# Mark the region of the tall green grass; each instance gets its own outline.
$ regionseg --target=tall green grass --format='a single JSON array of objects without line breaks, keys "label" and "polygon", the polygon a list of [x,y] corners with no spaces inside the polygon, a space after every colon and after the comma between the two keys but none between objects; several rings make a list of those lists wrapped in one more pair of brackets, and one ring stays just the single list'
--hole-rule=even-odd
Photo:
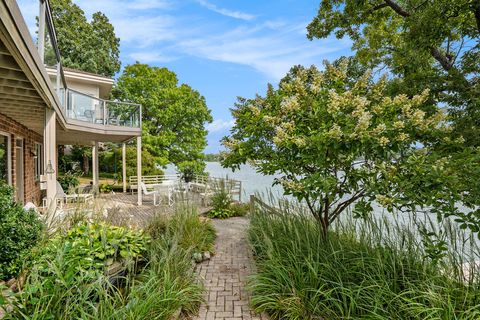
[{"label": "tall green grass", "polygon": [[214,228],[210,221],[200,218],[196,209],[190,206],[184,206],[177,209],[174,215],[157,215],[152,219],[146,229],[150,236],[155,239],[161,237],[175,237],[182,248],[189,249],[199,253],[207,252],[213,252],[216,233]]},{"label": "tall green grass", "polygon": [[[65,274],[66,266],[76,262],[67,260],[62,251],[63,246],[59,246],[55,256],[46,266],[51,277],[46,279],[44,270],[33,267],[29,271],[23,290],[15,295],[12,303],[14,310],[6,315],[6,319],[29,319],[33,320],[60,319],[104,319],[108,320],[141,319],[171,319],[180,310],[186,314],[195,313],[202,301],[203,287],[196,277],[192,256],[197,250],[211,247],[215,238],[215,233],[211,224],[200,220],[198,216],[192,209],[182,208],[173,217],[153,219],[146,231],[153,236],[145,255],[146,265],[140,266],[133,261],[128,262],[123,276],[112,278],[97,270],[93,275],[89,269],[81,272],[72,280],[70,275]],[[51,278],[56,279],[52,284]]]},{"label": "tall green grass", "polygon": [[[433,237],[428,244],[414,226],[426,227],[425,222],[402,223],[399,219],[383,218],[373,218],[366,220],[347,219],[336,223],[327,240],[322,238],[319,226],[305,213],[294,212],[289,208],[284,208],[280,214],[256,213],[252,215],[249,237],[256,258],[258,273],[251,278],[250,287],[253,293],[252,302],[257,311],[268,313],[275,319],[480,319],[480,282],[478,277],[467,276],[462,265],[470,260],[478,248],[469,236],[459,236],[459,232],[451,223],[442,227],[449,232],[443,232],[442,241]],[[470,244],[469,252],[460,252],[468,240]],[[447,245],[447,252],[434,248]]]}]

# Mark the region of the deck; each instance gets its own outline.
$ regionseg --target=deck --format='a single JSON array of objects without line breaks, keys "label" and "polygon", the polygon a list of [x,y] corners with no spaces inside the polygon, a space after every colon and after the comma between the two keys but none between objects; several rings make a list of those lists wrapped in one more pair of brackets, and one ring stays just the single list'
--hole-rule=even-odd
[{"label": "deck", "polygon": [[133,227],[143,227],[151,218],[157,214],[173,214],[179,206],[191,206],[196,207],[199,213],[204,213],[210,209],[203,204],[198,194],[194,193],[189,193],[175,197],[173,205],[168,206],[166,199],[162,199],[159,205],[154,206],[152,196],[144,196],[142,206],[137,206],[137,194],[133,194],[129,193],[112,193],[99,195],[95,200],[95,211],[100,213],[110,222],[116,225],[127,225]]}]

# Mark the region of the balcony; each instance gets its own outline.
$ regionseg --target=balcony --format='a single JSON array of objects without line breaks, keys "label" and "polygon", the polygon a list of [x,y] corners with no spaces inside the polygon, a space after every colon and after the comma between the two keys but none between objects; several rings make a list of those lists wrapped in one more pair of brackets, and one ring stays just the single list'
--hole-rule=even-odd
[{"label": "balcony", "polygon": [[105,100],[98,98],[70,89],[61,89],[57,91],[67,120],[74,120],[98,125],[109,126],[116,126],[128,128],[140,128],[141,109],[139,104]]},{"label": "balcony", "polygon": [[[58,47],[56,34],[50,7],[48,1],[45,2],[41,1],[45,4],[44,13],[40,12],[39,29],[39,39],[43,39],[47,40],[46,42],[40,41],[38,45],[38,50],[47,72],[50,77],[58,99],[58,103],[65,119],[67,123],[74,125],[79,125],[85,130],[91,127],[92,131],[104,129],[113,135],[116,130],[122,135],[129,132],[129,128],[137,135],[141,130],[141,107],[139,104],[124,102],[106,100],[98,97],[98,92],[94,96],[76,90],[67,84],[67,80],[61,60],[61,55]],[[87,81],[100,76],[83,72],[82,80]],[[109,96],[104,93],[103,97]],[[77,73],[82,71],[74,70]],[[73,71],[66,71],[70,73]]]}]

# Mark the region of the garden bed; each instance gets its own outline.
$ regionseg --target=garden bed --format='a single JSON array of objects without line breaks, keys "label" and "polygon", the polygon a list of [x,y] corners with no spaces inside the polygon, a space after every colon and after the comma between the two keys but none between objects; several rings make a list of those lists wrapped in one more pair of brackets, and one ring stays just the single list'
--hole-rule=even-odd
[{"label": "garden bed", "polygon": [[[462,273],[462,258],[460,252],[438,250],[438,242],[427,243],[412,235],[412,231],[389,222],[372,219],[364,220],[351,220],[337,224],[325,239],[318,224],[308,216],[278,213],[274,215],[258,212],[252,215],[249,236],[256,260],[258,271],[249,284],[253,294],[252,302],[258,312],[267,312],[275,319],[478,319],[480,314],[480,277],[466,279]],[[451,270],[448,274],[443,270]]]},{"label": "garden bed", "polygon": [[144,231],[113,226],[99,220],[89,221],[64,221],[69,227],[58,228],[52,236],[46,232],[42,234],[38,242],[23,255],[24,262],[17,270],[23,270],[24,283],[19,283],[14,290],[9,290],[8,299],[0,299],[8,313],[2,315],[6,319],[143,319],[149,318],[168,319],[178,316],[180,311],[186,314],[195,313],[202,299],[203,287],[198,281],[194,272],[194,260],[197,253],[213,253],[213,243],[215,239],[215,232],[209,221],[201,220],[192,208],[184,208],[170,217],[158,215],[150,222]]}]

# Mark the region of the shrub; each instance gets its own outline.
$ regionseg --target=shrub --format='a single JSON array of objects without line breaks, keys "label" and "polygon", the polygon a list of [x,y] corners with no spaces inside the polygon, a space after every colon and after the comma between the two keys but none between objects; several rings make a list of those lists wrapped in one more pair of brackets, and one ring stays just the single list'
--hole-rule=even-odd
[{"label": "shrub", "polygon": [[[277,319],[471,319],[478,319],[480,312],[480,280],[471,278],[466,282],[461,270],[462,253],[450,252],[441,262],[431,260],[414,230],[398,221],[387,220],[345,221],[336,224],[326,240],[322,235],[322,229],[314,220],[304,214],[284,214],[268,215],[258,212],[252,215],[249,237],[256,258],[258,273],[251,280],[250,287],[253,292],[252,302],[258,312],[267,312]],[[455,241],[463,241],[455,236],[449,244],[455,248]],[[479,248],[474,246],[473,251]]]},{"label": "shrub", "polygon": [[222,180],[215,188],[215,192],[211,199],[212,203],[213,209],[208,212],[208,217],[213,218],[224,219],[236,216],[237,210],[236,212],[232,206],[232,201],[230,193],[224,180]]},{"label": "shrub", "polygon": [[[59,239],[66,240],[73,235],[76,240],[87,238],[93,233],[93,239],[100,239],[97,235],[113,233],[115,237],[101,244],[95,241],[86,246],[82,245],[79,247],[93,247],[91,258],[98,263],[93,262],[93,268],[87,267],[79,270],[69,271],[69,264],[78,265],[76,256],[66,253],[74,249],[74,245],[68,241],[64,241],[48,250],[53,256],[49,254],[43,256],[42,260],[53,258],[48,264],[48,275],[46,279],[44,267],[34,268],[29,276],[24,291],[15,296],[17,303],[11,313],[7,314],[7,319],[137,319],[171,319],[179,309],[192,314],[198,307],[202,299],[203,290],[201,285],[197,282],[191,261],[191,251],[183,249],[179,244],[176,237],[166,236],[149,242],[145,255],[149,261],[139,274],[127,274],[119,280],[124,281],[120,287],[110,279],[101,271],[109,257],[114,257],[112,249],[120,240],[122,233],[131,245],[120,245],[115,250],[119,255],[123,246],[133,257],[142,245],[138,245],[136,250],[132,243],[142,244],[146,238],[140,234],[135,234],[118,228],[104,227],[87,230],[82,226],[68,236]],[[108,254],[102,259],[98,260],[99,251]],[[103,250],[94,249],[105,245]],[[80,260],[84,261],[82,253]],[[95,274],[90,272],[96,270]]]},{"label": "shrub", "polygon": [[102,193],[109,193],[109,192],[113,191],[113,186],[108,184],[103,184],[102,182],[99,187],[99,191]]},{"label": "shrub", "polygon": [[80,183],[79,179],[78,178],[78,174],[75,173],[71,171],[66,171],[63,176],[58,177],[58,181],[66,193],[73,191]]},{"label": "shrub", "polygon": [[33,262],[23,290],[15,297],[21,303],[12,315],[15,319],[19,318],[48,319],[63,319],[67,314],[69,318],[85,318],[91,311],[86,311],[91,307],[92,301],[99,299],[99,295],[106,295],[108,290],[114,290],[106,272],[108,268],[114,261],[122,260],[124,269],[133,269],[134,263],[146,252],[149,239],[142,233],[98,223],[90,225],[84,223],[63,234],[58,235],[33,251]]},{"label": "shrub", "polygon": [[210,221],[201,219],[193,208],[183,207],[185,208],[179,208],[173,216],[159,215],[152,219],[146,229],[146,230],[153,239],[159,239],[163,237],[175,238],[181,247],[186,250],[193,250],[193,252],[213,252],[214,243],[216,236],[215,230]]},{"label": "shrub", "polygon": [[[206,214],[210,218],[225,219],[233,217],[241,217],[247,215],[250,209],[249,204],[241,203],[231,203],[226,207],[215,207]],[[227,199],[230,199],[229,195]]]},{"label": "shrub", "polygon": [[233,216],[245,216],[249,213],[250,209],[250,205],[247,203],[232,203],[230,208],[233,212]]},{"label": "shrub", "polygon": [[233,215],[233,211],[229,209],[223,208],[225,209],[213,209],[208,212],[207,215],[210,218],[222,219],[226,219],[232,217]]},{"label": "shrub", "polygon": [[37,215],[33,210],[27,211],[13,201],[13,188],[4,184],[0,184],[0,279],[5,280],[18,275],[22,268],[24,261],[29,254],[30,248],[36,244],[42,236],[43,224],[39,219]]}]

